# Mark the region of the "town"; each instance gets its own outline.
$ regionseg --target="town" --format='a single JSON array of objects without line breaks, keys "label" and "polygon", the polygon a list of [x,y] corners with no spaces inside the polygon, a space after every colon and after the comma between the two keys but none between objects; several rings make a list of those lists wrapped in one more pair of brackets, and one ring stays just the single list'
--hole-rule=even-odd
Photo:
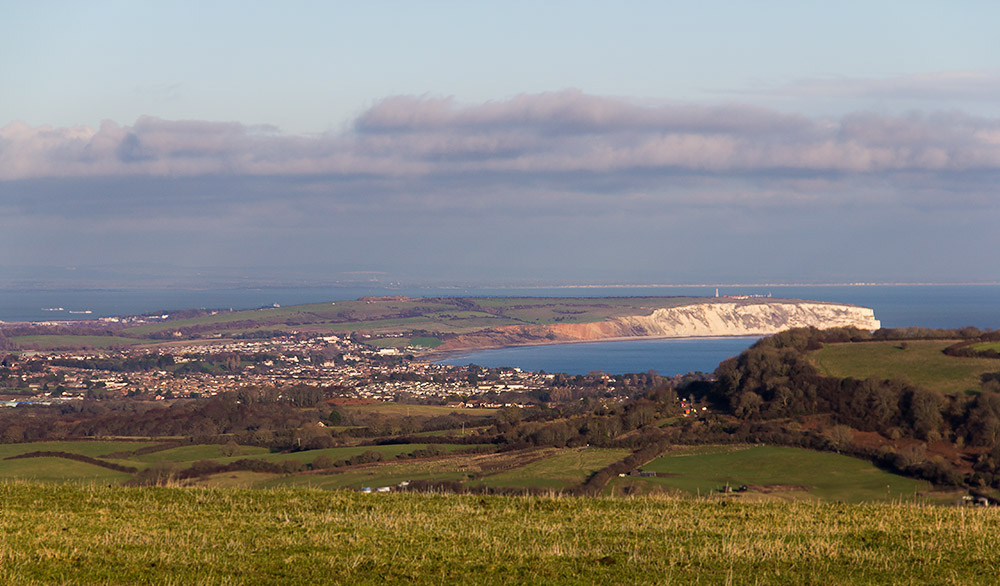
[{"label": "town", "polygon": [[461,366],[442,364],[419,356],[427,350],[420,348],[382,348],[367,344],[364,335],[318,336],[292,334],[264,339],[201,340],[169,343],[138,349],[49,351],[27,351],[0,358],[0,405],[11,406],[22,404],[47,405],[91,399],[130,399],[150,401],[174,401],[207,397],[246,387],[285,387],[305,385],[331,389],[343,400],[383,401],[493,408],[578,399],[587,396],[622,400],[634,394],[635,375],[610,375],[596,371],[585,376],[523,371],[514,367],[485,368],[472,364]]}]

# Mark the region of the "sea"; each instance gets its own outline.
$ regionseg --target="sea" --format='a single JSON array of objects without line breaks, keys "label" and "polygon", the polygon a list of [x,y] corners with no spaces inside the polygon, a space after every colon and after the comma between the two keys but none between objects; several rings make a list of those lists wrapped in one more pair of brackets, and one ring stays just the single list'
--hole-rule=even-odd
[{"label": "sea", "polygon": [[[716,286],[616,286],[491,288],[419,287],[387,287],[376,285],[360,286],[227,288],[199,290],[173,289],[0,289],[0,322],[77,320],[195,308],[218,309],[247,309],[353,299],[367,295],[448,296],[554,296],[558,297],[715,296]],[[599,370],[611,374],[654,371],[667,376],[699,371],[711,372],[721,361],[742,351],[757,339],[752,337],[638,340],[505,348],[450,355],[441,362],[462,365],[472,363],[489,367],[508,366],[580,375]],[[979,285],[775,285],[718,287],[720,295],[770,295],[774,297],[847,303],[872,308],[884,327],[958,328],[971,325],[983,329],[1000,329],[1000,284]]]}]

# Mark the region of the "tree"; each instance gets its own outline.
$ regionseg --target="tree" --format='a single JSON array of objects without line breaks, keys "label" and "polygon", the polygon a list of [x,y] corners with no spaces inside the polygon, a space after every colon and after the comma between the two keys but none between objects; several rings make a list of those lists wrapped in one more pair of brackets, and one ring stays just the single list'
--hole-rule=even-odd
[{"label": "tree", "polygon": [[827,430],[824,434],[838,453],[842,450],[849,448],[853,442],[853,430],[849,427],[845,425],[836,425]]},{"label": "tree", "polygon": [[757,393],[750,391],[746,391],[736,396],[733,410],[736,416],[742,418],[752,418],[759,414],[761,405],[763,404],[763,399]]},{"label": "tree", "polygon": [[336,463],[330,456],[323,454],[317,456],[313,459],[312,464],[312,469],[324,469],[331,468],[335,467]]},{"label": "tree", "polygon": [[943,396],[936,392],[920,388],[912,389],[909,398],[908,418],[911,426],[918,436],[923,439],[929,439],[932,433],[936,433],[939,429],[943,419],[941,410],[945,402]]},{"label": "tree", "polygon": [[220,454],[225,457],[230,457],[238,455],[241,453],[241,448],[234,440],[230,440],[220,448]]}]

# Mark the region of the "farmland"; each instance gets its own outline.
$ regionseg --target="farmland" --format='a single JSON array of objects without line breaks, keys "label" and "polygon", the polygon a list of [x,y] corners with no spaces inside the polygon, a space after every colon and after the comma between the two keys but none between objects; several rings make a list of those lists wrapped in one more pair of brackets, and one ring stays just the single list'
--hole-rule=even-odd
[{"label": "farmland", "polygon": [[647,489],[664,488],[689,496],[716,492],[722,487],[733,489],[748,485],[752,497],[779,500],[815,500],[842,502],[886,501],[895,498],[916,498],[919,493],[932,489],[929,483],[884,472],[863,461],[841,455],[774,446],[724,447],[694,448],[673,451],[643,466],[640,470],[658,473],[657,477],[620,479],[612,485],[612,491],[630,486]]},{"label": "farmland", "polygon": [[4,514],[0,518],[0,559],[7,583],[123,583],[155,581],[166,583],[468,583],[812,583],[989,583],[1000,569],[995,553],[1000,545],[1000,517],[995,510],[871,504],[744,503],[723,499],[632,498],[504,497],[472,495],[399,494],[378,495],[293,489],[269,490],[90,487],[0,483]]},{"label": "farmland", "polygon": [[153,343],[153,340],[138,338],[119,336],[64,335],[42,335],[15,336],[18,345],[27,349],[42,350],[75,349],[104,349]]},{"label": "farmland", "polygon": [[[431,331],[449,334],[466,333],[499,326],[597,322],[612,317],[651,312],[655,308],[676,306],[698,302],[699,298],[666,297],[662,298],[432,298],[424,299],[394,298],[366,299],[232,312],[130,327],[124,330],[129,336],[142,336],[194,327],[202,331],[224,331],[235,328],[263,328],[285,330],[295,329],[317,333],[348,333],[354,331],[367,331],[377,334],[405,331]],[[440,342],[431,336],[415,336],[417,343],[430,347]]]},{"label": "farmland", "polygon": [[[406,481],[452,482],[473,489],[480,487],[494,489],[565,490],[580,485],[599,469],[629,456],[630,450],[598,448],[540,448],[496,453],[494,446],[459,444],[393,444],[377,446],[360,445],[287,452],[272,452],[262,447],[213,444],[180,445],[148,442],[68,441],[0,445],[0,481],[24,480],[59,483],[80,482],[122,484],[136,475],[100,467],[101,463],[115,464],[141,471],[156,468],[176,475],[210,463],[222,466],[248,460],[286,467],[279,471],[230,470],[189,477],[176,484],[205,487],[223,487],[233,485],[262,488],[303,487],[334,490],[397,485]],[[913,498],[932,489],[929,483],[886,473],[859,459],[795,448],[756,446],[710,446],[695,448],[678,447],[642,466],[640,470],[660,473],[657,477],[616,479],[606,492],[612,495],[636,490],[693,496],[717,493],[725,486],[752,485],[742,498],[778,498],[785,500],[860,502],[889,501],[904,495]],[[79,454],[96,460],[85,462],[56,457],[10,458],[34,452]],[[316,468],[317,461],[341,466]]]},{"label": "farmland", "polygon": [[942,350],[953,344],[954,340],[919,340],[905,342],[873,342],[842,344],[828,344],[811,356],[822,374],[839,377],[896,379],[948,394],[979,390],[983,374],[1000,370],[1000,364],[994,359],[953,357],[944,354]]},{"label": "farmland", "polygon": [[1000,342],[993,341],[991,342],[984,342],[972,345],[971,348],[977,351],[993,350],[999,352],[1000,352]]},{"label": "farmland", "polygon": [[629,454],[628,450],[614,449],[596,449],[578,448],[559,451],[508,471],[488,476],[484,480],[485,486],[508,487],[531,487],[561,489],[569,488],[586,480],[592,473],[605,466],[623,458]]}]

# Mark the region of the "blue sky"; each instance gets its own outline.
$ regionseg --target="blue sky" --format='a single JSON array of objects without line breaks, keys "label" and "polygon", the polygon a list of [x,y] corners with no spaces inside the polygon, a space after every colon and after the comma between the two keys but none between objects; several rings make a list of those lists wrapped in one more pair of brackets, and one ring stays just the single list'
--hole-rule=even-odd
[{"label": "blue sky", "polygon": [[1000,169],[1000,7],[993,2],[481,2],[0,2],[0,246],[9,275],[99,274],[163,277],[179,274],[232,274],[248,279],[298,278],[325,282],[362,271],[397,280],[685,283],[708,282],[997,281],[1000,207],[996,187]]}]

